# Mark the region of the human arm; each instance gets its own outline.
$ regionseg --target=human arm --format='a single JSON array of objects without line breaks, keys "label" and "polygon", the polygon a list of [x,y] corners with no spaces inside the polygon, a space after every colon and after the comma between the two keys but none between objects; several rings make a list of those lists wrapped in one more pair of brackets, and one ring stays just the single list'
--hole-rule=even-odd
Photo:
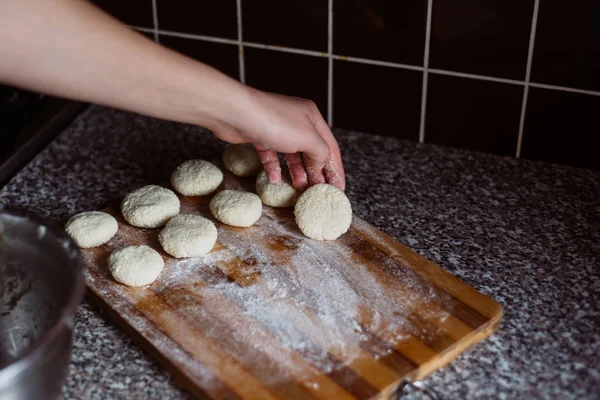
[{"label": "human arm", "polygon": [[285,153],[297,186],[301,187],[326,180],[342,189],[345,183],[338,144],[313,102],[264,92],[246,86],[211,67],[164,48],[129,29],[88,2],[79,0],[0,0],[0,81],[48,94],[111,106],[155,117],[204,126],[214,132],[216,136],[231,143],[252,142],[257,148],[271,180],[276,182],[280,179],[279,164],[275,151]]}]

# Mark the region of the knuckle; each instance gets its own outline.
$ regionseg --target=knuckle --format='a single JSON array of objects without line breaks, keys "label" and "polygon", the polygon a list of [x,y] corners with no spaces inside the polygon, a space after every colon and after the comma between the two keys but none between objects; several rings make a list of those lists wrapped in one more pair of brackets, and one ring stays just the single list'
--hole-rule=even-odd
[{"label": "knuckle", "polygon": [[304,107],[311,113],[313,113],[316,111],[318,111],[318,108],[315,102],[309,99],[302,99]]}]

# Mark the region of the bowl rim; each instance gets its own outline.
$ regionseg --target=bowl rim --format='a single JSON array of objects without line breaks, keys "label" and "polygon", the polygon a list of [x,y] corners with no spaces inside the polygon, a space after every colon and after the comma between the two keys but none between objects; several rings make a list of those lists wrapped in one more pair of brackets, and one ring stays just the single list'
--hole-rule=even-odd
[{"label": "bowl rim", "polygon": [[45,332],[15,360],[0,369],[0,389],[7,383],[20,374],[44,355],[44,351],[57,337],[62,331],[64,327],[72,324],[71,319],[74,315],[83,297],[85,289],[85,281],[83,273],[83,260],[79,249],[68,235],[55,221],[42,217],[22,208],[6,205],[0,202],[0,215],[7,215],[25,219],[39,227],[43,226],[46,230],[46,235],[49,233],[62,243],[75,274],[75,285],[58,318],[49,329]]}]

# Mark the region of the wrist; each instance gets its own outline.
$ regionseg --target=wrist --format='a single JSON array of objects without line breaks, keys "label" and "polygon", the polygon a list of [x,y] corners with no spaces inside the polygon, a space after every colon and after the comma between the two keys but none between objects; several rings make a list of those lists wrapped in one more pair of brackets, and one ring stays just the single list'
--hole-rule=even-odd
[{"label": "wrist", "polygon": [[239,127],[243,126],[250,107],[253,89],[245,85],[240,82],[218,72],[214,71],[217,75],[209,76],[213,74],[202,74],[197,86],[192,90],[194,99],[191,103],[194,105],[194,119],[193,123],[206,127],[212,130],[214,126],[228,126]]}]

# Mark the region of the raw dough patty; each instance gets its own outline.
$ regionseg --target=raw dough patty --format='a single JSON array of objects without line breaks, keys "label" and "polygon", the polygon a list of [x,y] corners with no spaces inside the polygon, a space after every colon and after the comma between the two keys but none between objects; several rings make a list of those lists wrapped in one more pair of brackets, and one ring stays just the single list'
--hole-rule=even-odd
[{"label": "raw dough patty", "polygon": [[185,196],[193,196],[206,195],[216,190],[223,180],[223,174],[220,169],[208,161],[196,159],[187,161],[183,163],[175,170],[171,176],[171,184],[177,192]]},{"label": "raw dough patty", "polygon": [[127,222],[134,226],[144,228],[154,228],[164,226],[170,219],[178,214],[180,209],[180,203],[176,194],[170,190],[154,185],[149,185],[138,189],[126,195],[121,205],[121,209],[123,216]]},{"label": "raw dough patty", "polygon": [[317,240],[335,240],[349,229],[352,219],[352,212],[350,203],[344,192],[331,185],[325,184],[318,184],[309,188],[299,197],[294,210],[296,221],[301,231],[308,237]]},{"label": "raw dough patty", "polygon": [[118,229],[118,224],[114,217],[106,213],[97,211],[83,212],[72,217],[68,220],[65,227],[66,231],[76,244],[81,248],[89,248],[99,246],[109,241],[116,233]]},{"label": "raw dough patty", "polygon": [[159,240],[164,250],[175,258],[193,257],[197,257],[205,255],[213,248],[217,238],[217,230],[214,224],[209,220],[197,215],[190,215],[180,214],[169,221],[163,230],[159,233]]},{"label": "raw dough patty", "polygon": [[237,144],[229,145],[224,152],[222,157],[225,167],[236,176],[243,177],[254,176],[261,170],[262,166],[260,159],[254,147],[251,143],[245,143],[241,144]]},{"label": "raw dough patty", "polygon": [[211,212],[216,219],[228,225],[240,227],[248,227],[254,224],[260,217],[262,213],[262,204],[260,199],[257,195],[253,193],[234,190],[223,190],[216,195],[210,202],[209,207]]},{"label": "raw dough patty", "polygon": [[294,188],[291,179],[287,170],[282,171],[282,181],[278,184],[272,184],[269,182],[265,171],[264,170],[259,173],[256,182],[256,192],[259,196],[263,204],[273,207],[293,207],[298,199],[300,192]]},{"label": "raw dough patty", "polygon": [[119,282],[129,286],[141,286],[150,284],[158,277],[164,266],[163,258],[154,250],[147,246],[142,245],[140,246],[130,246],[118,249],[109,256],[108,263],[109,269],[114,279]]}]

